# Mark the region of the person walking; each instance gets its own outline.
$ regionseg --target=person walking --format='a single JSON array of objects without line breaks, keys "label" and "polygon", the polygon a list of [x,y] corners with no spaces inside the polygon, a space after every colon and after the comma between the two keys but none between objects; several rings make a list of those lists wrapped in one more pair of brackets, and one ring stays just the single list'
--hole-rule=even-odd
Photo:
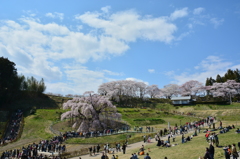
[{"label": "person walking", "polygon": [[97,146],[97,153],[99,153],[100,147],[99,143]]},{"label": "person walking", "polygon": [[144,135],[143,137],[143,141],[145,144],[146,140],[146,135]]},{"label": "person walking", "polygon": [[213,144],[214,143],[210,143],[209,149],[209,153],[210,159],[214,159],[214,154],[215,150]]},{"label": "person walking", "polygon": [[182,134],[182,143],[184,143],[184,134]]},{"label": "person walking", "polygon": [[238,153],[236,149],[236,145],[234,144],[232,144],[232,151],[233,159],[237,159],[239,157]]},{"label": "person walking", "polygon": [[96,150],[96,146],[93,147],[93,153],[95,157]]},{"label": "person walking", "polygon": [[218,134],[215,134],[215,142],[217,148],[219,145],[219,141]]},{"label": "person walking", "polygon": [[122,146],[123,154],[125,154],[126,150],[126,144],[123,144]]},{"label": "person walking", "polygon": [[121,147],[120,143],[117,143],[116,146],[116,151],[119,152],[117,151],[121,152]]},{"label": "person walking", "polygon": [[89,155],[92,156],[92,147],[89,147]]},{"label": "person walking", "polygon": [[160,130],[160,137],[164,136],[163,135],[163,130]]}]

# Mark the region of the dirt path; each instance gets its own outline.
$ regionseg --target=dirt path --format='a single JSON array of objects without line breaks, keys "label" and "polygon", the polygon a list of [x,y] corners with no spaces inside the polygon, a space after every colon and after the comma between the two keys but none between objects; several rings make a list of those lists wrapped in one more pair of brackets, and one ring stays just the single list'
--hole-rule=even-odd
[{"label": "dirt path", "polygon": [[[22,147],[32,143],[36,141],[36,139],[21,139],[17,141],[12,143],[7,144],[6,146],[0,147],[0,153],[4,151],[16,149],[21,149]],[[40,140],[39,138],[38,142]]]}]

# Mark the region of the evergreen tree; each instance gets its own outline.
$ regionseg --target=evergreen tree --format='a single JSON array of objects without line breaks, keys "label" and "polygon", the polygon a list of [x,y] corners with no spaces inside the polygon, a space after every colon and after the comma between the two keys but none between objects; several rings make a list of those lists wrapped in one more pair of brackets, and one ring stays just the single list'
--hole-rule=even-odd
[{"label": "evergreen tree", "polygon": [[234,73],[231,69],[228,69],[227,73],[224,75],[224,82],[226,82],[228,80],[236,80],[236,77]]},{"label": "evergreen tree", "polygon": [[15,90],[18,86],[18,82],[17,70],[15,67],[15,63],[9,60],[7,59],[9,58],[0,57],[0,102],[3,103],[10,101],[14,95],[15,92],[16,94]]},{"label": "evergreen tree", "polygon": [[38,81],[33,77],[29,77],[31,78],[28,78],[24,81],[22,85],[23,85],[23,90],[24,90],[31,94],[36,93],[43,93],[46,89],[46,88],[43,78],[39,81]]},{"label": "evergreen tree", "polygon": [[223,81],[222,77],[218,74],[216,77],[216,82],[219,83],[223,83]]},{"label": "evergreen tree", "polygon": [[216,77],[216,81],[215,79],[212,79],[212,77],[206,79],[206,81],[205,85],[208,86],[212,86],[215,82],[219,83],[223,83],[229,80],[235,80],[235,81],[240,83],[240,71],[238,69],[234,70],[228,69],[226,73],[225,72],[224,76],[220,76],[219,73]]},{"label": "evergreen tree", "polygon": [[14,100],[15,99],[20,95],[21,91],[33,92],[42,93],[46,90],[46,87],[43,79],[42,79],[39,81],[38,81],[33,77],[25,79],[24,75],[19,75],[17,74],[17,70],[15,67],[15,63],[9,60],[7,59],[9,58],[0,57],[0,106],[3,106],[3,104],[7,104]]},{"label": "evergreen tree", "polygon": [[211,76],[210,79],[210,84],[213,85],[216,81],[214,79],[213,80]]},{"label": "evergreen tree", "polygon": [[205,84],[205,86],[210,86],[210,82],[209,78],[207,78]]},{"label": "evergreen tree", "polygon": [[240,72],[237,68],[234,72],[236,80],[235,78],[236,83],[237,82],[240,82]]}]

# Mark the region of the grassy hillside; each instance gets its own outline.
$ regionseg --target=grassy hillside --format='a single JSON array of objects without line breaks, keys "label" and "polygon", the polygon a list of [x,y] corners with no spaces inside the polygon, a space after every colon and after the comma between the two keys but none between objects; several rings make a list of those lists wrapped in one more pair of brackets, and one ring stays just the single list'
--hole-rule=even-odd
[{"label": "grassy hillside", "polygon": [[132,127],[137,126],[142,126],[158,125],[160,124],[164,126],[165,124],[165,127],[168,123],[168,121],[171,125],[175,125],[175,124],[179,125],[181,119],[181,124],[191,121],[198,120],[197,118],[193,117],[185,117],[180,115],[176,115],[171,113],[165,112],[158,109],[149,109],[151,108],[145,109],[126,108],[118,108],[118,112],[122,114],[122,119],[132,126]]},{"label": "grassy hillside", "polygon": [[[160,149],[155,145],[157,144],[149,144],[145,146],[146,149],[150,148],[151,150],[150,154],[151,158],[155,159],[159,158],[162,159],[166,156],[170,159],[196,159],[200,156],[204,157],[203,156],[205,152],[205,148],[210,146],[209,145],[205,139],[205,133],[201,133],[197,135],[199,136],[193,137],[192,141],[182,144],[181,141],[181,136],[177,136],[176,139],[177,146],[166,148],[161,147]],[[233,143],[237,144],[237,142],[240,142],[240,134],[236,134],[234,130],[230,130],[230,132],[224,134],[220,134],[219,137],[220,147],[215,147],[215,158],[218,159],[225,159],[224,155],[223,146],[232,145]],[[138,149],[134,149],[134,150],[127,152],[130,154],[138,151]],[[139,156],[139,159],[143,159],[143,156]],[[118,157],[122,158],[122,154]]]},{"label": "grassy hillside", "polygon": [[[185,112],[195,113],[197,117],[198,116],[204,117],[211,116],[215,116],[220,120],[236,121],[240,121],[240,115],[239,117],[240,109],[240,103],[234,103],[231,105],[200,105],[192,106],[176,107],[175,111],[181,112]],[[170,110],[173,111],[173,109]]]},{"label": "grassy hillside", "polygon": [[[130,124],[132,128],[135,126],[142,126],[144,131],[146,126],[154,127],[155,130],[159,130],[168,126],[168,122],[172,126],[176,124],[178,125],[183,124],[190,121],[195,121],[199,119],[196,117],[216,116],[218,119],[223,120],[226,125],[233,123],[237,125],[240,120],[240,103],[235,103],[232,105],[227,105],[223,106],[213,105],[182,106],[175,107],[171,105],[162,103],[163,104],[157,104],[154,109],[146,108],[117,108],[118,112],[122,114],[122,118],[126,123]],[[13,103],[9,106],[9,110],[15,110],[20,108],[25,111],[25,119],[24,128],[21,139],[13,144],[10,144],[4,147],[0,150],[1,151],[7,150],[15,148],[19,148],[23,145],[26,145],[33,142],[37,142],[41,139],[48,139],[55,135],[49,131],[49,126],[53,123],[58,122],[61,127],[60,115],[64,112],[61,108],[62,103],[67,101],[69,98],[53,96],[48,96],[44,95],[40,97],[27,98],[17,101]],[[174,112],[187,113],[193,113],[197,115],[195,117],[191,116],[185,116],[173,114]],[[199,143],[195,142],[189,143],[190,147],[183,147],[183,151],[195,145],[190,145],[193,143],[200,144],[204,144],[205,141],[201,142],[199,138]],[[177,158],[172,153],[174,149],[165,150],[167,156],[169,151],[169,156],[173,155],[171,158]],[[89,140],[81,140],[77,141],[71,141],[76,143],[80,143],[95,142]],[[225,138],[232,138],[228,142],[237,141],[234,135]],[[203,151],[200,147],[195,150],[202,150],[197,156],[204,152],[205,146],[203,146]],[[116,138],[120,140],[125,137],[124,136],[115,136],[112,138]],[[36,113],[30,114],[30,109],[36,109]],[[62,127],[62,131],[66,131],[65,126],[63,123]],[[0,122],[4,120],[6,124],[6,115]],[[72,130],[71,129],[70,125],[68,130]],[[0,114],[2,118],[4,116]],[[74,147],[74,144],[71,146]],[[227,143],[228,141],[224,141]]]}]

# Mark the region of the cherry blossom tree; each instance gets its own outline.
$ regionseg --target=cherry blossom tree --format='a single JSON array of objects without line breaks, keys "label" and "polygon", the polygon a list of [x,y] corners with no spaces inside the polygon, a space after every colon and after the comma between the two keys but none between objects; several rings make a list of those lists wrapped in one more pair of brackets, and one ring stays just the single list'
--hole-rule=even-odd
[{"label": "cherry blossom tree", "polygon": [[240,87],[240,83],[238,83],[234,80],[228,80],[227,82],[221,83],[214,83],[213,85],[208,88],[214,97],[223,97],[227,99],[228,98],[230,102],[231,105],[232,101],[232,97],[237,94],[239,94]]},{"label": "cherry blossom tree", "polygon": [[117,81],[113,81],[101,84],[99,87],[98,92],[99,94],[108,96],[111,100],[118,103],[119,105],[124,106],[130,106],[137,105],[137,102],[145,99],[147,92],[147,86],[144,82],[140,82],[129,80],[121,80]]},{"label": "cherry blossom tree", "polygon": [[160,92],[160,90],[157,85],[151,85],[147,87],[147,94],[151,97],[149,98],[154,98],[158,96]]},{"label": "cherry blossom tree", "polygon": [[169,99],[171,99],[172,96],[178,96],[176,95],[180,94],[180,86],[176,84],[167,84],[169,85],[165,85],[164,88],[161,89],[161,91],[162,95]]},{"label": "cherry blossom tree", "polygon": [[205,91],[203,84],[200,82],[195,80],[191,80],[187,82],[180,86],[180,91],[181,95],[186,96],[196,96],[198,94],[203,93],[201,92]]},{"label": "cherry blossom tree", "polygon": [[139,97],[139,98],[144,99],[145,96],[147,92],[147,84],[146,84],[143,82],[136,82],[135,85],[136,86]]},{"label": "cherry blossom tree", "polygon": [[75,121],[72,127],[75,128],[78,126],[77,132],[84,132],[100,130],[107,128],[107,121],[100,118],[108,116],[110,120],[111,119],[120,119],[122,114],[116,113],[116,108],[109,100],[106,96],[102,96],[95,94],[91,91],[87,91],[89,92],[85,92],[83,97],[81,97],[73,98],[72,100],[68,100],[67,102],[63,104],[63,109],[71,109],[61,115],[61,120],[74,117]]},{"label": "cherry blossom tree", "polygon": [[118,97],[123,96],[129,96],[142,98],[144,97],[146,93],[147,85],[143,82],[139,82],[128,80],[121,80],[117,81],[113,81],[105,83],[104,83],[99,86],[98,93],[102,95],[105,95],[116,98],[118,95]]}]

